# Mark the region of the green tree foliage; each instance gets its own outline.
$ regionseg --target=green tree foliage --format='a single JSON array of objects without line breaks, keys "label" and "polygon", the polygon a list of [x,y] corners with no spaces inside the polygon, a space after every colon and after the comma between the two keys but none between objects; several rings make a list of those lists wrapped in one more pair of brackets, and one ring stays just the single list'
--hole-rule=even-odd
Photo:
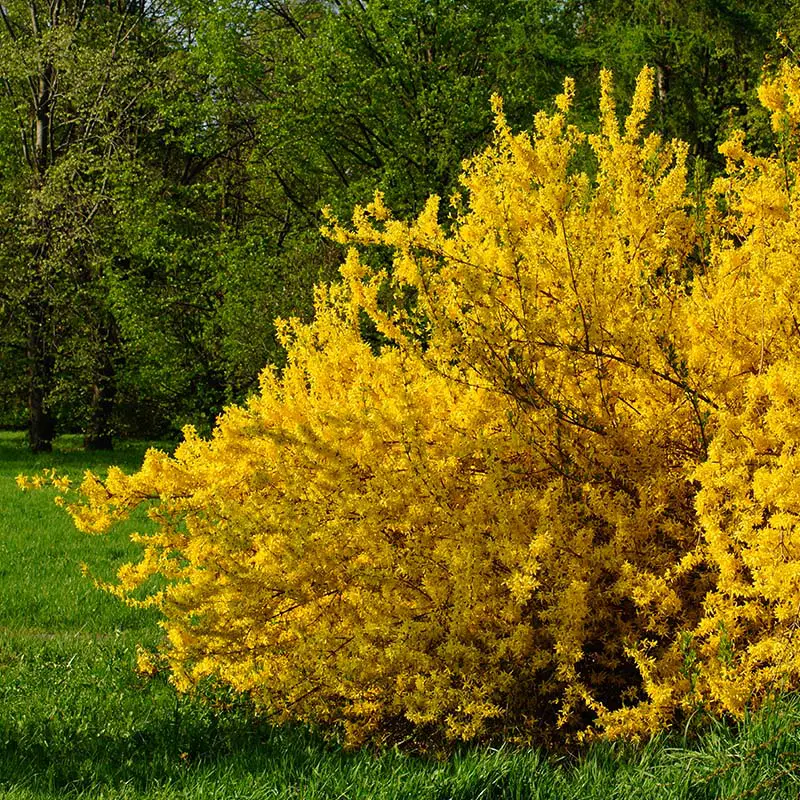
[{"label": "green tree foliage", "polygon": [[191,17],[175,3],[54,3],[43,7],[27,1],[3,6],[1,73],[4,79],[3,156],[8,165],[2,190],[3,235],[0,256],[4,279],[2,359],[5,394],[27,408],[32,449],[47,450],[57,425],[85,430],[87,447],[110,447],[112,431],[146,428],[222,408],[225,387],[214,324],[223,242],[222,188],[231,171],[218,166],[253,136],[228,124],[213,82],[196,57]]},{"label": "green tree foliage", "polygon": [[5,133],[14,127],[14,149],[4,139],[10,176],[3,184],[2,226],[5,231],[0,256],[4,279],[4,308],[8,324],[3,343],[5,351],[21,348],[25,358],[16,358],[16,374],[25,373],[31,448],[48,450],[54,433],[58,406],[68,409],[84,423],[89,447],[108,446],[115,382],[116,324],[106,299],[103,265],[115,248],[113,191],[117,176],[135,152],[146,112],[140,101],[153,79],[148,64],[159,52],[160,44],[154,30],[148,35],[145,3],[33,2],[21,1],[5,3],[0,11],[0,74],[3,78]]},{"label": "green tree foliage", "polygon": [[[217,368],[214,409],[257,388],[256,377],[264,362],[283,363],[272,322],[276,316],[310,315],[312,284],[335,277],[339,254],[318,235],[321,207],[330,206],[339,213],[368,200],[376,185],[401,213],[417,213],[430,192],[449,196],[462,160],[483,146],[491,133],[487,99],[494,90],[503,94],[509,121],[525,126],[556,91],[565,73],[583,77],[590,86],[601,64],[616,68],[622,92],[631,93],[635,76],[644,62],[656,67],[656,126],[691,143],[693,154],[713,161],[730,116],[764,129],[765,118],[750,111],[764,53],[777,46],[776,29],[793,30],[790,2],[718,9],[701,2],[678,5],[637,3],[631,10],[614,3],[582,4],[522,0],[500,4],[483,0],[381,0],[377,2],[219,2],[184,6],[196,35],[191,57],[208,82],[196,108],[213,103],[207,114],[217,131],[238,131],[244,140],[202,178],[205,192],[217,197],[216,220],[206,243],[213,263],[205,296],[204,351]],[[578,113],[590,129],[595,123],[596,96],[588,91],[578,97]]]},{"label": "green tree foliage", "polygon": [[213,80],[215,111],[229,128],[254,134],[252,140],[218,166],[214,177],[220,205],[217,251],[214,309],[206,329],[216,333],[214,355],[223,374],[227,399],[238,399],[257,387],[257,376],[266,361],[282,363],[272,321],[276,316],[311,315],[312,284],[334,278],[341,252],[319,235],[320,210],[327,205],[342,211],[369,198],[377,184],[398,208],[413,213],[431,192],[450,193],[462,160],[484,144],[492,129],[487,99],[493,91],[503,90],[513,119],[527,120],[535,109],[556,91],[564,75],[576,68],[569,20],[558,14],[559,3],[523,2],[388,0],[366,4],[349,0],[337,3],[233,3],[222,0],[190,9],[198,35],[192,55]]},{"label": "green tree foliage", "polygon": [[800,31],[799,5],[792,0],[767,0],[758,4],[741,0],[638,0],[631,2],[605,1],[601,2],[568,4],[566,13],[572,13],[580,21],[582,47],[588,61],[611,69],[622,94],[629,94],[639,71],[645,62],[656,69],[655,122],[663,135],[682,138],[690,144],[693,153],[719,168],[723,165],[717,149],[732,128],[745,126],[769,150],[768,123],[756,96],[764,61],[782,54],[782,46],[775,36],[779,29],[790,34]]},{"label": "green tree foliage", "polygon": [[[379,188],[399,214],[417,214],[430,193],[450,196],[463,159],[482,149],[492,133],[487,97],[500,92],[511,124],[526,127],[568,74],[590,88],[601,65],[614,69],[619,93],[629,96],[642,63],[656,69],[654,127],[690,143],[690,173],[700,177],[722,166],[716,148],[732,125],[744,126],[757,147],[769,147],[772,134],[754,96],[763,61],[784,49],[774,34],[781,28],[791,41],[798,30],[796,3],[786,0],[709,2],[557,2],[553,0],[217,0],[153,0],[133,3],[72,0],[15,0],[4,4],[0,30],[0,170],[0,270],[2,274],[0,365],[4,424],[29,417],[33,447],[46,448],[56,425],[87,431],[87,443],[108,444],[110,432],[162,433],[190,421],[206,429],[225,405],[257,390],[257,376],[265,363],[283,364],[273,321],[277,316],[311,318],[313,284],[333,279],[342,252],[319,235],[322,207],[342,214]],[[589,89],[576,97],[575,114],[589,130],[596,128],[596,92]]]}]

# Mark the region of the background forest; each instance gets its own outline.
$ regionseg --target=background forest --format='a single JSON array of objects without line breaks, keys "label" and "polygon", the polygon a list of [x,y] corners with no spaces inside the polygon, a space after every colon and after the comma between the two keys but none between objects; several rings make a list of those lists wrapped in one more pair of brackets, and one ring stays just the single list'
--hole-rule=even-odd
[{"label": "background forest", "polygon": [[326,205],[343,218],[380,188],[397,215],[417,213],[431,192],[447,196],[456,185],[461,162],[489,142],[493,128],[489,96],[499,92],[512,128],[529,128],[536,110],[550,108],[566,74],[577,78],[576,115],[585,128],[597,127],[597,77],[602,66],[613,69],[618,96],[630,99],[635,78],[645,62],[656,70],[654,130],[689,142],[691,179],[698,196],[723,164],[717,148],[732,128],[743,128],[755,150],[772,145],[768,116],[755,97],[763,66],[776,63],[800,34],[800,6],[791,0],[632,0],[506,0],[3,0],[0,12],[0,428],[28,428],[33,451],[48,451],[57,432],[83,433],[86,448],[109,448],[116,436],[170,436],[188,422],[207,432],[222,407],[251,393],[265,364],[282,362],[273,322],[276,317],[311,317],[313,284],[335,278],[343,251],[318,232]]}]

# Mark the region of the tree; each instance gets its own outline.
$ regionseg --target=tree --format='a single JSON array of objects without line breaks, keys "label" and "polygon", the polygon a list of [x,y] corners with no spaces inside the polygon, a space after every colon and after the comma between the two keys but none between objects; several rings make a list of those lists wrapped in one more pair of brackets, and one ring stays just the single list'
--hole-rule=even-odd
[{"label": "tree", "polygon": [[66,427],[83,429],[87,447],[110,447],[113,429],[136,425],[114,413],[149,418],[154,425],[191,411],[202,414],[222,407],[225,387],[213,346],[213,331],[205,331],[215,309],[215,268],[219,258],[219,185],[211,171],[253,135],[226,124],[210,82],[195,60],[191,11],[176,3],[53,2],[44,5],[31,2],[10,3],[1,8],[6,121],[16,120],[15,131],[5,126],[9,180],[4,186],[5,235],[1,257],[6,279],[5,311],[9,321],[4,342],[10,379],[19,374],[19,338],[24,337],[30,441],[33,450],[49,450],[58,415]]},{"label": "tree", "polygon": [[[681,3],[608,3],[391,0],[322,2],[247,0],[124,2],[16,0],[3,6],[1,70],[3,78],[0,265],[4,276],[0,373],[9,399],[24,391],[33,448],[47,449],[57,416],[64,427],[85,430],[87,445],[108,445],[112,429],[145,434],[140,421],[146,418],[160,434],[191,420],[207,430],[225,405],[257,390],[262,363],[283,363],[273,321],[276,316],[313,316],[313,284],[334,278],[342,251],[319,235],[323,207],[339,212],[368,201],[377,186],[397,213],[418,213],[431,193],[446,197],[461,190],[454,178],[463,162],[492,136],[487,99],[494,90],[504,95],[506,115],[513,125],[527,125],[568,73],[591,85],[601,64],[614,68],[621,93],[629,94],[642,62],[654,64],[659,130],[690,142],[690,154],[721,169],[715,149],[732,123],[743,124],[768,147],[767,116],[755,110],[754,95],[763,54],[776,47],[775,28],[794,34],[793,4]],[[588,130],[598,126],[593,96],[579,93],[574,112]],[[695,167],[699,192],[708,169]],[[373,254],[376,265],[388,251]]]},{"label": "tree", "polygon": [[[91,410],[87,424],[87,444],[92,447],[110,445],[109,413],[113,395],[114,324],[104,303],[97,276],[102,254],[108,252],[114,238],[107,225],[112,175],[134,144],[137,122],[136,99],[146,81],[141,70],[144,60],[140,35],[150,4],[50,0],[44,3],[18,1],[0,6],[0,69],[5,91],[5,110],[17,124],[14,181],[6,186],[4,263],[7,285],[14,289],[5,299],[17,329],[24,330],[30,446],[35,451],[49,450],[55,429],[54,393],[67,366],[88,372]],[[92,338],[74,336],[79,326],[90,326]]]}]

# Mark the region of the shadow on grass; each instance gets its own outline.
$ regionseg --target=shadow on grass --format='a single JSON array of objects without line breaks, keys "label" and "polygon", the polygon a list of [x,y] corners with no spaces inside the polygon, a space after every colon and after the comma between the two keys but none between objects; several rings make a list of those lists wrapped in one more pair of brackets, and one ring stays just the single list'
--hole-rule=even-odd
[{"label": "shadow on grass", "polygon": [[[691,742],[677,735],[663,736],[644,746],[597,745],[572,758],[556,758],[531,750],[460,748],[446,761],[440,762],[398,752],[348,752],[299,726],[275,727],[255,717],[243,703],[216,709],[206,703],[181,700],[166,714],[167,705],[161,696],[156,704],[161,712],[133,721],[126,731],[109,732],[97,727],[81,730],[21,731],[18,740],[6,738],[0,753],[0,775],[13,775],[12,786],[36,792],[52,792],[52,796],[194,798],[429,798],[433,800],[476,800],[480,798],[582,798],[684,798],[696,800],[797,798],[800,778],[800,703],[795,698],[740,725],[713,724]],[[34,747],[20,740],[37,737]]]},{"label": "shadow on grass", "polygon": [[534,753],[514,764],[511,758],[456,757],[443,764],[391,751],[378,755],[366,751],[348,752],[299,726],[274,727],[244,714],[213,715],[197,707],[185,706],[173,721],[154,717],[143,724],[135,724],[127,733],[112,735],[87,731],[61,739],[56,731],[33,747],[7,740],[0,756],[0,769],[4,775],[14,775],[8,786],[36,793],[50,792],[53,797],[106,795],[144,797],[194,797],[419,798],[469,800],[478,796],[500,798],[528,796],[544,765],[546,774],[551,772]]},{"label": "shadow on grass", "polygon": [[103,470],[112,465],[117,465],[129,472],[139,468],[147,448],[154,447],[169,452],[174,451],[177,442],[148,442],[123,440],[115,444],[114,451],[87,451],[83,449],[82,437],[75,435],[61,435],[54,441],[53,452],[36,454],[30,451],[23,433],[18,432],[0,431],[0,464],[7,473],[32,471],[53,467],[66,470]]},{"label": "shadow on grass", "polygon": [[[199,699],[181,697],[160,677],[147,682],[134,675],[129,659],[121,658],[92,686],[88,668],[66,676],[62,695],[44,696],[41,673],[32,667],[27,670],[29,689],[39,690],[39,702],[28,710],[17,704],[17,713],[0,721],[0,787],[41,791],[82,793],[103,786],[111,789],[124,786],[144,793],[154,786],[181,785],[200,774],[228,772],[233,768],[242,775],[279,772],[283,778],[303,774],[323,760],[349,756],[301,727],[276,727],[257,717],[247,703],[220,694]],[[60,665],[52,661],[46,665],[57,672]]]}]

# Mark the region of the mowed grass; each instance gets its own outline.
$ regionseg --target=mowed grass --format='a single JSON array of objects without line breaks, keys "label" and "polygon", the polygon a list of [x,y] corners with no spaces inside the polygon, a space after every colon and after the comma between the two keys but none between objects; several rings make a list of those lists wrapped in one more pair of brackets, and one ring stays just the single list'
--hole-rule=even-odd
[{"label": "mowed grass", "polygon": [[139,464],[146,445],[129,443],[112,454],[84,454],[77,438],[62,437],[52,455],[32,457],[19,434],[0,433],[0,799],[17,800],[61,798],[153,800],[259,800],[263,798],[427,798],[438,800],[516,799],[701,798],[797,798],[800,794],[800,699],[793,696],[739,724],[697,720],[700,733],[675,732],[640,747],[601,744],[581,753],[547,754],[532,750],[464,748],[441,762],[400,752],[347,752],[300,727],[275,727],[253,715],[245,702],[219,696],[193,700],[178,697],[163,677],[144,681],[134,670],[136,645],[154,646],[159,634],[157,614],[131,609],[96,588],[80,571],[83,562],[99,577],[110,578],[118,564],[137,555],[126,534],[143,520],[104,537],[77,533],[64,512],[53,504],[54,491],[20,492],[14,478],[52,466],[77,478],[87,467],[102,472],[110,462],[131,470]]}]

